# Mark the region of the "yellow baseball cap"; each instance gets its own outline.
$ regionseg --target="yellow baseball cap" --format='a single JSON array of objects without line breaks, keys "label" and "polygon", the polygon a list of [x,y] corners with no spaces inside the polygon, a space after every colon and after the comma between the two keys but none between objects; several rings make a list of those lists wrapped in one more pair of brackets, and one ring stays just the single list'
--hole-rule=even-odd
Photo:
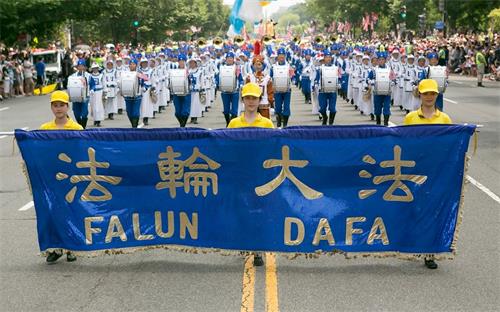
[{"label": "yellow baseball cap", "polygon": [[432,92],[439,93],[438,89],[438,85],[436,81],[432,79],[424,79],[419,83],[418,90],[421,93]]},{"label": "yellow baseball cap", "polygon": [[50,103],[58,101],[61,102],[68,104],[69,102],[69,96],[67,92],[57,90],[59,91],[54,91],[51,95]]},{"label": "yellow baseball cap", "polygon": [[260,86],[255,83],[250,83],[252,82],[245,84],[242,88],[242,97],[249,96],[260,97],[262,92]]}]

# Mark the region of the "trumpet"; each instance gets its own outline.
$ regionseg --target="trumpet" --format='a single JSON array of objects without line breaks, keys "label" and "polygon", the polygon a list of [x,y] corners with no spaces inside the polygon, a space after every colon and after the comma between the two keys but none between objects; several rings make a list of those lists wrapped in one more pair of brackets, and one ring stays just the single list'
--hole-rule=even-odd
[{"label": "trumpet", "polygon": [[267,35],[264,35],[262,38],[263,43],[266,45],[270,44],[272,40],[273,40],[271,36]]},{"label": "trumpet", "polygon": [[301,38],[297,35],[293,37],[293,42],[298,45],[301,43]]},{"label": "trumpet", "polygon": [[223,39],[219,37],[215,37],[213,40],[213,45],[218,49],[222,49],[223,43]]},{"label": "trumpet", "polygon": [[202,49],[206,47],[207,43],[206,39],[202,37],[198,39],[197,42],[198,48]]},{"label": "trumpet", "polygon": [[314,37],[314,42],[319,45],[323,43],[324,41],[324,39],[322,35],[316,35],[318,36]]},{"label": "trumpet", "polygon": [[335,35],[332,34],[329,38],[330,43],[335,43],[337,39],[335,36]]},{"label": "trumpet", "polygon": [[233,40],[236,45],[240,47],[242,46],[245,41],[243,37],[240,35],[236,35],[238,36],[235,36]]}]

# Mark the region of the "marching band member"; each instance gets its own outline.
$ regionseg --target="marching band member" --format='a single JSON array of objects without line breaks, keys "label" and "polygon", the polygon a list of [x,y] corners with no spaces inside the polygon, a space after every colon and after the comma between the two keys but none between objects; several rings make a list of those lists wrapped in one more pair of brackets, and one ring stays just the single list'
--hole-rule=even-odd
[{"label": "marching band member", "polygon": [[71,76],[81,77],[83,83],[83,87],[88,89],[86,93],[87,95],[83,102],[72,102],[74,116],[76,121],[85,129],[87,124],[88,118],[88,109],[90,89],[89,87],[90,81],[90,74],[86,70],[86,63],[84,59],[79,59],[77,62],[77,71]]},{"label": "marching band member", "polygon": [[198,124],[197,118],[202,117],[202,113],[204,109],[200,100],[200,93],[202,90],[202,82],[204,78],[202,70],[198,67],[198,63],[199,59],[194,55],[188,62],[188,67],[189,77],[191,89],[190,91],[191,95],[191,105],[189,117],[191,118],[191,123]]},{"label": "marching band member", "polygon": [[151,99],[151,92],[154,92],[153,79],[153,69],[147,64],[149,63],[147,58],[144,57],[139,60],[139,67],[138,71],[144,81],[144,83],[142,87],[143,91],[140,108],[141,108],[141,116],[143,120],[143,123],[146,127],[149,123],[149,118],[154,118],[154,105]]},{"label": "marching band member", "polygon": [[347,101],[347,94],[348,90],[349,80],[348,70],[350,66],[347,51],[341,51],[340,54],[340,58],[338,58],[338,62],[340,67],[341,67],[342,76],[341,81],[341,88],[339,93],[342,97],[344,99]]},{"label": "marching band member", "polygon": [[367,55],[362,55],[362,65],[358,67],[358,72],[357,76],[359,86],[360,86],[358,94],[358,106],[362,115],[371,115],[372,121],[374,118],[372,110],[371,95],[371,89],[367,82],[369,73],[371,69],[370,64],[370,57]]},{"label": "marching band member", "polygon": [[219,76],[217,88],[221,91],[221,95],[223,106],[223,113],[227,126],[232,119],[238,116],[239,92],[240,87],[243,83],[240,66],[236,65],[234,59],[235,56],[233,52],[228,52],[225,57],[225,63],[220,63],[217,75]]},{"label": "marching band member", "polygon": [[291,95],[291,79],[294,75],[293,69],[286,61],[286,52],[284,48],[279,48],[277,52],[277,62],[272,66],[270,75],[273,80],[275,107],[277,123],[277,127],[281,127],[283,121],[283,127],[287,126],[289,117],[291,113],[290,109]]},{"label": "marching band member", "polygon": [[300,82],[303,93],[305,97],[305,101],[307,104],[311,104],[311,95],[312,87],[311,83],[315,76],[314,62],[311,60],[312,56],[312,52],[309,48],[304,51],[304,58],[299,65],[298,71],[300,72]]},{"label": "marching band member", "polygon": [[258,84],[263,90],[261,99],[259,107],[259,113],[266,118],[270,118],[270,108],[274,106],[274,94],[271,76],[265,73],[265,66],[264,59],[262,55],[256,55],[253,59],[253,67],[252,65],[253,73],[248,75],[245,82],[248,83],[250,82]]},{"label": "marching band member", "polygon": [[407,65],[404,67],[405,71],[403,77],[404,83],[403,94],[404,92],[403,99],[403,107],[407,115],[413,108],[413,102],[414,94],[413,96],[414,87],[417,85],[418,81],[417,68],[414,63],[416,58],[410,54],[407,58]]},{"label": "marching band member", "polygon": [[361,84],[361,80],[360,78],[362,71],[362,58],[363,54],[359,52],[355,52],[353,62],[351,74],[349,79],[352,80],[352,96],[351,101],[354,105],[356,111],[357,110],[359,106],[359,97]]},{"label": "marching band member", "polygon": [[439,91],[436,103],[437,108],[441,111],[443,111],[444,105],[443,101],[444,97],[444,93],[446,88],[448,84],[448,75],[447,71],[446,66],[439,66],[438,63],[439,62],[437,53],[432,52],[428,54],[429,64],[427,74],[429,75],[425,78],[433,79],[438,82],[438,86]]},{"label": "marching band member", "polygon": [[[116,80],[119,81],[122,73],[123,71],[128,70],[123,64],[123,60],[119,56],[116,60],[116,64],[115,68],[116,72]],[[118,114],[122,114],[124,109],[125,109],[125,102],[124,98],[117,87],[117,93],[116,97],[117,105],[117,110]]]},{"label": "marching band member", "polygon": [[[384,120],[384,125],[388,127],[389,119],[391,114],[390,105],[391,96],[390,87],[391,86],[390,81],[388,70],[390,70],[386,64],[387,53],[383,52],[378,52],[377,57],[378,65],[370,71],[368,78],[370,84],[374,86],[373,91],[374,112],[376,120],[376,124],[379,125],[381,124],[381,115],[383,112]],[[387,69],[385,77],[387,79],[386,88],[384,91],[382,87],[378,87],[382,85],[383,74],[383,70]],[[376,75],[378,71],[380,74]]]},{"label": "marching band member", "polygon": [[89,82],[90,90],[90,105],[92,118],[94,119],[94,126],[99,127],[101,126],[101,121],[104,120],[104,107],[103,103],[104,83],[104,74],[99,72],[100,67],[97,63],[93,63],[91,67],[90,84]]},{"label": "marching band member", "polygon": [[[318,88],[319,93],[318,97],[319,105],[319,112],[322,117],[322,125],[327,125],[325,124],[333,125],[336,114],[337,90],[340,84],[341,73],[338,64],[334,64],[331,52],[326,50],[323,54],[323,63],[316,71],[315,84],[314,88]],[[329,112],[329,116],[327,116],[327,108]]]},{"label": "marching band member", "polygon": [[[140,117],[140,108],[142,100],[144,81],[141,77],[137,71],[138,60],[132,59],[129,63],[129,71],[124,71],[120,77],[121,91],[123,94],[126,106],[126,112],[132,127],[137,128],[139,123]],[[125,90],[123,81],[124,82],[125,77],[129,77],[133,80],[131,84],[131,90]]]},{"label": "marching band member", "polygon": [[[171,70],[170,77],[170,83],[171,93],[173,96],[173,101],[175,109],[175,115],[179,123],[180,127],[185,127],[186,124],[189,118],[191,107],[191,95],[189,91],[191,87],[189,86],[190,80],[189,82],[188,70],[186,67],[186,55],[180,53],[177,57],[178,61],[175,65],[176,68]],[[182,83],[184,86],[183,90],[179,91],[175,90],[176,86]],[[182,73],[182,76],[178,76],[176,75]],[[177,81],[178,79],[184,81]]]},{"label": "marching band member", "polygon": [[392,51],[392,57],[389,62],[389,66],[393,75],[392,79],[394,83],[392,89],[392,101],[394,106],[403,106],[400,102],[401,96],[400,97],[399,80],[400,80],[402,71],[403,71],[401,62],[400,61],[400,54],[399,50],[396,46]]},{"label": "marching band member", "polygon": [[418,86],[420,82],[422,80],[427,78],[428,72],[428,68],[426,65],[426,57],[422,55],[420,55],[417,60],[417,80],[414,87],[414,94],[412,98],[412,111],[417,110],[420,106],[420,98],[418,92]]},{"label": "marching band member", "polygon": [[105,110],[105,114],[107,115],[109,120],[113,120],[113,114],[116,114],[118,112],[117,101],[118,101],[117,96],[117,71],[113,67],[113,60],[106,60],[106,68],[103,73],[104,74],[105,96],[106,98],[104,106]]},{"label": "marching band member", "polygon": [[150,92],[150,98],[153,108],[153,120],[155,117],[156,113],[158,113],[159,109],[159,104],[160,92],[159,88],[160,82],[160,77],[161,73],[159,71],[158,67],[156,66],[157,62],[153,56],[149,61],[149,67],[151,71],[151,75],[150,79],[151,83]]},{"label": "marching band member", "polygon": [[157,100],[157,109],[158,107],[157,113],[161,113],[163,109],[167,106],[167,101],[168,97],[167,94],[168,90],[166,89],[165,82],[167,74],[166,66],[165,62],[165,54],[161,51],[156,58],[156,67],[155,65],[156,73],[156,77],[157,81],[156,85],[158,97]]}]

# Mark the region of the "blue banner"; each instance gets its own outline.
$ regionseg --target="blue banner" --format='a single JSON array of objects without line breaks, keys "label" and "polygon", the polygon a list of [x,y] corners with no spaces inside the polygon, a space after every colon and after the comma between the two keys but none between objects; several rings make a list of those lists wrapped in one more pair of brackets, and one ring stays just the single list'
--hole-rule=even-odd
[{"label": "blue banner", "polygon": [[388,127],[376,126],[292,127],[285,129],[227,129],[213,130],[195,129],[99,129],[80,131],[16,131],[16,138],[27,168],[36,210],[39,244],[41,251],[58,248],[80,252],[102,251],[111,252],[130,248],[182,246],[242,251],[270,251],[290,253],[337,252],[372,254],[437,254],[454,252],[460,213],[466,154],[475,126],[451,125]]}]

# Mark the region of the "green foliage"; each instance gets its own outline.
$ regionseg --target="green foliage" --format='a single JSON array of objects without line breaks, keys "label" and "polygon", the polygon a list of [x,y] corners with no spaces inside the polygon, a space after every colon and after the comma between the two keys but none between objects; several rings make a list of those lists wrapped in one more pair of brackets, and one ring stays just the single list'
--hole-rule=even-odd
[{"label": "green foliage", "polygon": [[498,8],[493,10],[489,13],[488,17],[490,20],[490,25],[492,29],[492,31],[500,31],[500,8]]},{"label": "green foliage", "polygon": [[[132,0],[87,0],[83,1],[67,0],[0,0],[0,40],[8,44],[14,44],[19,33],[27,33],[40,39],[54,40],[59,28],[64,25],[72,25],[74,38],[81,38],[84,42],[96,40],[111,42],[130,42],[134,37],[137,29],[139,41],[152,41],[159,42],[167,39],[166,31],[174,31],[173,40],[188,39],[192,34],[189,30],[190,26],[201,28],[200,36],[220,35],[227,30],[230,8],[223,5],[222,0],[144,0],[140,1]],[[138,25],[134,26],[133,21],[138,21]]]}]

